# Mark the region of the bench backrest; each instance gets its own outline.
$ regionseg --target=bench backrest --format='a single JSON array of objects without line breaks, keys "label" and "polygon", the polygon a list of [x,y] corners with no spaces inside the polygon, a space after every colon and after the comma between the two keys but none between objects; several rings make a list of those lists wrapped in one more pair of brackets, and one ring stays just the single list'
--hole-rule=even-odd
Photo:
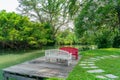
[{"label": "bench backrest", "polygon": [[78,49],[73,47],[61,47],[60,50],[63,50],[68,52],[72,54],[73,56],[74,54],[77,60],[78,58]]},{"label": "bench backrest", "polygon": [[72,55],[68,52],[63,50],[55,49],[51,49],[49,50],[45,50],[45,56],[48,57],[61,57],[62,58],[63,57],[67,59],[68,57],[68,59],[72,59]]}]

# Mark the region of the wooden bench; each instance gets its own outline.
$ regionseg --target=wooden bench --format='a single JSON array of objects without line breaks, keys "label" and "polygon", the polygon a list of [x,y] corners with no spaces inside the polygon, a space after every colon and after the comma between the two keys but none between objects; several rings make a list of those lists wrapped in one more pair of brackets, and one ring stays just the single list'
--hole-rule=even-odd
[{"label": "wooden bench", "polygon": [[68,67],[71,63],[72,59],[72,54],[71,54],[68,52],[63,50],[55,49],[49,49],[51,50],[46,50],[45,53],[45,57],[47,62],[52,62],[53,61],[58,62],[62,60],[64,61],[68,61],[67,62]]},{"label": "wooden bench", "polygon": [[77,61],[78,59],[78,49],[73,47],[62,47],[58,49],[63,50],[69,52],[71,55],[72,53],[73,59],[74,57]]}]

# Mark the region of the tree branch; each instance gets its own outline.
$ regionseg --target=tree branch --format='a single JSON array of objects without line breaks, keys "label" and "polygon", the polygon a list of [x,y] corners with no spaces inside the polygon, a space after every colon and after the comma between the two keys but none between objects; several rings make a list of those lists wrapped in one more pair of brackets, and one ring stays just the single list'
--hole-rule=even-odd
[{"label": "tree branch", "polygon": [[54,34],[55,35],[61,27],[65,24],[69,23],[69,20],[67,20],[67,21],[61,24],[55,29]]}]

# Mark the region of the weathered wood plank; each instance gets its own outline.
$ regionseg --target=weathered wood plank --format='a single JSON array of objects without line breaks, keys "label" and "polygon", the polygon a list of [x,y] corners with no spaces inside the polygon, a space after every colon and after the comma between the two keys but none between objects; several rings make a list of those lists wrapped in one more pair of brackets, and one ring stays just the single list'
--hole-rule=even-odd
[{"label": "weathered wood plank", "polygon": [[[7,68],[6,68],[3,70],[5,78],[4,76],[4,80],[8,80],[9,77],[14,77],[18,79],[16,80],[27,80],[28,77],[28,80],[31,80],[29,79],[30,77],[33,78],[31,77],[42,78],[40,77],[47,78],[54,77],[65,78],[67,77],[69,73],[72,69],[77,63],[79,61],[72,61],[72,64],[69,66],[67,66],[62,64],[52,63],[48,63],[44,61],[46,60],[42,57],[43,58],[40,58],[30,61],[20,64]],[[27,77],[27,78],[25,77],[26,75]],[[13,74],[10,74],[11,73]]]},{"label": "weathered wood plank", "polygon": [[11,74],[7,72],[5,72],[4,75],[4,80],[10,80],[8,79],[9,77],[19,80],[38,80],[36,79],[31,78],[23,76],[22,76],[15,74]]}]

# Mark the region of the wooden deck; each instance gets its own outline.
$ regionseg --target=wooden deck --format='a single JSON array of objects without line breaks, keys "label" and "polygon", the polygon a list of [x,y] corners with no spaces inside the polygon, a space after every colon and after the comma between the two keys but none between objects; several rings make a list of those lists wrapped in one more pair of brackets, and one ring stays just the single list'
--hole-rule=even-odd
[{"label": "wooden deck", "polygon": [[77,63],[79,60],[79,58],[76,62],[76,60],[73,60],[71,65],[69,66],[59,63],[51,63],[45,62],[45,58],[43,57],[39,58],[37,58],[37,59],[22,63],[23,64],[20,64],[10,67],[4,69],[3,72],[4,80],[9,80],[10,78],[14,78],[18,80],[42,80],[44,78],[56,77],[61,78],[65,78],[67,77],[69,73],[72,69]]}]

